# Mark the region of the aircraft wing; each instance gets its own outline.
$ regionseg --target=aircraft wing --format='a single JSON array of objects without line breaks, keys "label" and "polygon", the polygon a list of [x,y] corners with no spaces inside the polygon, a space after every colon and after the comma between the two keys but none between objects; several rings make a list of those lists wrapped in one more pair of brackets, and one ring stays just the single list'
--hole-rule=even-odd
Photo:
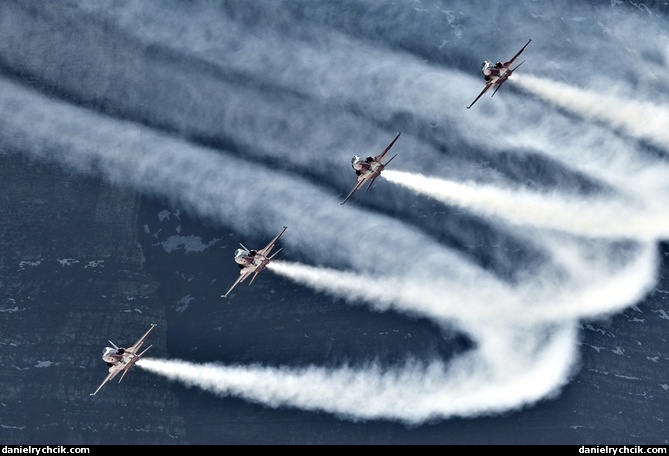
[{"label": "aircraft wing", "polygon": [[469,106],[467,106],[467,109],[471,108],[481,97],[484,94],[493,86],[493,83],[492,82],[488,82],[485,86],[484,88]]},{"label": "aircraft wing", "polygon": [[95,391],[95,392],[89,394],[92,396],[96,395],[106,383],[113,379],[113,378],[125,368],[119,365],[117,365],[110,368],[110,372],[104,380]]},{"label": "aircraft wing", "polygon": [[125,352],[128,353],[137,354],[137,353],[145,341],[149,334],[154,328],[157,324],[151,324],[151,326],[149,329],[135,344],[130,347],[125,349]]},{"label": "aircraft wing", "polygon": [[395,143],[401,134],[401,132],[398,132],[396,136],[386,148],[378,155],[374,158],[375,162],[381,163],[381,161],[389,151]]},{"label": "aircraft wing", "polygon": [[369,179],[370,175],[366,175],[364,176],[359,176],[356,184],[349,194],[347,196],[340,204],[341,205],[345,204],[362,185]]},{"label": "aircraft wing", "polygon": [[507,68],[510,68],[511,64],[516,60],[529,44],[532,40],[530,38],[528,41],[521,49],[512,59],[505,63],[504,62],[504,66]]},{"label": "aircraft wing", "polygon": [[278,240],[283,234],[287,228],[288,227],[284,226],[281,232],[273,239],[267,244],[267,246],[260,250],[257,252],[264,256],[268,258],[269,254],[276,244]]},{"label": "aircraft wing", "polygon": [[244,281],[247,277],[253,273],[253,272],[252,268],[248,267],[242,270],[241,269],[240,275],[237,279],[229,289],[224,295],[220,295],[222,296],[220,297],[227,298],[228,294],[239,284]]}]

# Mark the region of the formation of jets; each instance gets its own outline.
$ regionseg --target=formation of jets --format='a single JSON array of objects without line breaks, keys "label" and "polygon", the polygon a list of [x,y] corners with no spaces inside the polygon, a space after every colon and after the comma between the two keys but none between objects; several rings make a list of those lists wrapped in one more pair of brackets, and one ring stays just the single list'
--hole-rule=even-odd
[{"label": "formation of jets", "polygon": [[[251,276],[250,286],[258,275],[282,249],[271,254],[279,239],[288,228],[284,225],[282,229],[263,249],[249,249],[240,243],[241,248],[237,249],[234,254],[234,260],[240,268],[240,275],[228,290],[222,297],[226,299],[236,286]],[[156,325],[152,324],[148,331],[133,345],[127,348],[120,348],[110,341],[112,347],[106,347],[103,351],[102,359],[106,362],[109,368],[109,373],[102,383],[91,395],[97,394],[103,386],[117,375],[122,372],[119,384],[131,368],[151,346],[138,353],[150,333]],[[367,156],[363,159],[356,154],[350,162],[358,178],[356,184],[340,205],[344,205],[363,185],[367,184],[366,192],[385,168],[398,154],[393,155],[385,164],[383,160],[400,136],[402,132],[398,132],[396,136],[382,152],[375,156]],[[486,84],[481,92],[467,108],[471,108],[491,87],[497,86],[492,95],[493,97],[502,85],[524,61],[512,68],[512,65],[532,40],[531,39],[508,61],[493,64],[485,59],[481,68]]]}]

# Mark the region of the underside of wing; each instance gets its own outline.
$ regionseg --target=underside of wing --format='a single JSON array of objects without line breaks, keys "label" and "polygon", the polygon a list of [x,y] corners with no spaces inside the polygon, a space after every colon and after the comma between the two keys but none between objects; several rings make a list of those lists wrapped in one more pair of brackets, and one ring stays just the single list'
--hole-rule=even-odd
[{"label": "underside of wing", "polygon": [[380,163],[383,158],[393,146],[401,134],[401,132],[398,132],[396,136],[391,142],[380,154],[375,157],[375,161]]},{"label": "underside of wing", "polygon": [[474,100],[469,106],[467,106],[468,109],[472,107],[481,97],[484,94],[492,87],[493,83],[489,82]]},{"label": "underside of wing", "polygon": [[365,192],[367,192],[370,188],[376,179],[380,174],[378,174],[371,178],[370,178],[366,187]]},{"label": "underside of wing", "polygon": [[353,195],[364,183],[367,179],[368,178],[362,178],[362,177],[358,179],[358,181],[355,186],[347,196],[340,204],[341,205],[345,204]]},{"label": "underside of wing", "polygon": [[123,372],[123,373],[120,378],[118,383],[122,383],[121,382],[130,369],[134,364],[136,362],[137,358],[135,358],[128,364],[124,367]]},{"label": "underside of wing", "polygon": [[255,272],[254,272],[250,282],[249,281],[249,285],[251,285],[258,275],[264,268],[266,264],[267,263],[263,263],[260,267],[257,268]]},{"label": "underside of wing", "polygon": [[92,396],[97,394],[105,384],[114,378],[122,369],[116,369],[108,374],[107,376],[104,380],[95,391],[95,392],[89,394]]},{"label": "underside of wing", "polygon": [[287,228],[288,227],[284,226],[279,234],[267,244],[267,246],[262,249],[258,251],[262,256],[268,257],[271,251],[274,247],[279,239],[283,234],[286,230]]},{"label": "underside of wing", "polygon": [[245,280],[251,273],[251,271],[249,270],[243,270],[239,277],[237,279],[224,295],[220,296],[226,298],[231,291],[239,284]]},{"label": "underside of wing", "polygon": [[505,67],[510,68],[511,64],[517,59],[529,44],[532,40],[530,38],[528,41],[521,49],[517,54],[512,57],[512,59],[505,63]]},{"label": "underside of wing", "polygon": [[381,173],[385,168],[397,155],[396,153],[394,156],[390,158],[386,164],[381,164],[378,169],[376,173],[372,175],[372,177],[368,179],[368,184],[365,191],[368,191],[374,182],[381,174]]},{"label": "underside of wing", "polygon": [[522,65],[525,61],[522,61],[522,62],[517,65],[517,66],[512,69],[511,68],[511,72],[515,71],[516,69]]},{"label": "underside of wing", "polygon": [[140,348],[143,344],[151,331],[155,328],[156,324],[152,324],[148,331],[133,345],[130,347],[125,349],[126,352],[132,353],[134,354],[138,352]]},{"label": "underside of wing", "polygon": [[491,96],[491,97],[495,95],[496,93],[501,87],[503,83],[503,82],[499,84],[495,89]]}]

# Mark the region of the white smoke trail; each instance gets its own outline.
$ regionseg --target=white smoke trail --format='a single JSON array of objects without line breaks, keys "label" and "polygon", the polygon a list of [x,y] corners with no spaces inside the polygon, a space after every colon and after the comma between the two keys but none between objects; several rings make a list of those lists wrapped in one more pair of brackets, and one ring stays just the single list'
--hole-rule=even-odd
[{"label": "white smoke trail", "polygon": [[[491,322],[495,327],[521,325],[525,326],[553,324],[581,319],[590,319],[610,315],[627,307],[651,291],[657,279],[657,253],[654,243],[643,244],[636,255],[622,267],[583,262],[561,242],[554,246],[554,254],[571,267],[572,276],[564,280],[547,279],[538,275],[529,281],[513,286],[486,276],[473,277],[470,282],[454,276],[409,277],[385,275],[376,276],[277,260],[267,265],[272,271],[318,291],[345,299],[351,303],[369,306],[380,312],[394,310],[442,322],[452,322],[465,329],[477,322]],[[596,265],[600,274],[589,274],[586,280],[577,280],[589,272],[582,269]]]},{"label": "white smoke trail", "polygon": [[[567,381],[575,366],[576,357],[574,340],[577,324],[564,324],[560,327],[547,329],[517,328],[507,334],[492,331],[497,336],[449,366],[438,360],[429,361],[407,360],[404,364],[386,368],[376,364],[362,366],[283,368],[256,366],[227,366],[220,364],[199,365],[179,360],[142,359],[136,364],[144,369],[191,386],[196,386],[221,396],[235,395],[274,408],[283,406],[325,411],[357,421],[371,419],[390,419],[412,424],[418,424],[430,419],[484,415],[515,409],[551,396]],[[517,337],[522,332],[527,336]]]},{"label": "white smoke trail", "polygon": [[564,83],[534,76],[527,74],[514,74],[514,84],[531,93],[536,97],[579,116],[604,123],[615,129],[620,129],[627,134],[637,138],[646,140],[665,150],[669,150],[669,105],[663,105],[648,101],[642,101],[626,98],[621,96],[588,90]]},{"label": "white smoke trail", "polygon": [[[460,173],[484,174],[488,180],[495,173],[464,160],[451,167],[428,144],[436,142],[449,146],[452,128],[458,131],[457,136],[487,150],[513,150],[521,156],[529,147],[548,153],[567,151],[577,158],[571,165],[603,174],[614,163],[633,176],[634,161],[620,158],[637,148],[605,131],[592,133],[592,127],[545,110],[540,103],[524,103],[522,110],[515,110],[520,97],[510,92],[496,102],[494,115],[463,115],[461,111],[443,107],[468,104],[471,100],[463,94],[480,90],[481,79],[461,72],[449,65],[436,67],[408,53],[393,51],[314,24],[301,24],[299,34],[279,34],[272,26],[249,30],[248,26],[229,17],[226,10],[212,4],[189,5],[127,5],[121,10],[111,6],[114,2],[80,2],[72,12],[87,23],[91,16],[80,11],[91,11],[104,22],[119,28],[111,33],[131,36],[144,46],[158,45],[179,59],[195,56],[202,64],[214,65],[223,73],[232,71],[232,79],[242,73],[254,81],[259,80],[329,106],[351,105],[366,116],[335,115],[332,110],[316,111],[312,105],[293,100],[279,101],[245,85],[226,82],[228,78],[212,77],[208,71],[190,72],[190,65],[148,65],[148,76],[141,72],[124,75],[124,84],[120,87],[114,72],[100,73],[100,69],[115,69],[105,58],[115,61],[118,55],[116,47],[85,48],[93,73],[70,79],[64,78],[62,72],[44,70],[42,61],[58,57],[77,69],[82,55],[63,52],[68,46],[52,48],[50,34],[44,39],[32,29],[17,35],[16,41],[34,43],[29,50],[39,49],[44,55],[22,51],[16,46],[5,50],[23,71],[38,71],[48,84],[55,84],[67,91],[81,91],[83,98],[99,96],[98,78],[108,79],[114,89],[104,91],[104,98],[98,101],[131,115],[142,112],[141,120],[170,127],[193,137],[225,137],[254,149],[254,153],[271,156],[290,163],[297,169],[312,169],[313,151],[331,151],[319,157],[325,165],[337,163],[343,150],[353,150],[370,143],[369,136],[382,124],[394,123],[406,113],[434,127],[424,132],[426,140],[406,144],[418,153],[411,165],[433,173],[435,167],[450,167]],[[153,78],[159,78],[165,91],[189,94],[182,97],[165,97],[154,91]],[[291,111],[310,111],[295,115],[287,125],[284,116],[277,116],[289,103]],[[345,120],[351,123],[344,134],[324,126]],[[145,56],[133,48],[124,50],[140,60]],[[137,105],[128,107],[128,91]],[[217,93],[227,101],[223,103],[209,93]],[[539,128],[526,128],[539,122]]]},{"label": "white smoke trail", "polygon": [[609,196],[605,199],[594,197],[590,199],[575,197],[566,197],[558,193],[548,194],[539,194],[524,190],[509,190],[493,186],[464,184],[432,177],[389,169],[384,171],[381,177],[419,193],[427,195],[444,203],[468,209],[487,216],[503,220],[519,226],[532,226],[544,229],[558,230],[580,236],[635,239],[647,241],[669,238],[669,213],[663,208],[663,204],[656,204],[651,208],[645,207],[645,203],[640,201],[617,201]]},{"label": "white smoke trail", "polygon": [[[46,99],[31,90],[5,80],[0,80],[0,100],[5,108],[0,113],[0,126],[4,133],[4,145],[6,149],[20,150],[33,157],[56,162],[75,172],[99,174],[115,183],[132,187],[151,194],[164,196],[202,217],[235,227],[240,231],[274,236],[279,226],[287,225],[291,231],[281,239],[282,244],[325,264],[348,264],[356,268],[373,271],[394,263],[401,270],[407,271],[406,266],[394,262],[396,252],[411,252],[428,245],[431,262],[448,265],[444,269],[465,276],[475,274],[476,268],[463,257],[439,244],[413,227],[396,219],[364,211],[354,205],[339,206],[339,198],[293,175],[238,159],[229,154],[197,146],[131,123],[111,119],[65,103]],[[357,242],[363,242],[376,252],[374,257],[357,255]],[[380,227],[384,227],[382,239],[375,235]],[[262,207],[261,215],[247,208]],[[359,232],[350,231],[350,226],[358,226]],[[389,244],[394,246],[394,252],[383,247]],[[247,191],[252,183],[253,191]]]},{"label": "white smoke trail", "polygon": [[[289,225],[294,236],[283,239],[287,253],[298,252],[316,264],[333,263],[353,268],[351,274],[276,261],[269,268],[304,285],[364,303],[377,310],[394,309],[435,319],[440,324],[455,324],[475,342],[475,349],[447,364],[441,360],[408,360],[405,365],[299,369],[250,366],[198,366],[180,361],[142,360],[138,365],[162,375],[224,395],[233,394],[274,407],[287,406],[332,412],[354,419],[382,418],[417,423],[434,417],[475,416],[516,409],[553,395],[567,382],[576,361],[577,319],[613,313],[637,301],[655,283],[657,258],[652,242],[639,243],[631,254],[618,256],[614,246],[589,240],[585,245],[539,232],[535,240],[551,254],[557,269],[567,269],[559,278],[543,270],[531,271],[520,286],[512,286],[481,270],[405,223],[368,211],[336,205],[338,198],[294,175],[200,147],[124,122],[120,122],[57,102],[5,81],[0,86],[0,124],[5,148],[52,160],[84,173],[98,172],[114,182],[166,197],[189,208],[193,213],[247,231],[275,234],[279,225]],[[77,79],[69,89],[83,98],[104,91],[106,103],[125,113],[151,105],[147,119],[195,135],[221,129],[236,142],[265,150],[299,170],[314,167],[313,151],[287,156],[304,142],[321,152],[325,142],[310,141],[326,132],[329,144],[339,144],[376,122],[388,123],[405,111],[439,125],[444,120],[460,136],[492,150],[512,146],[536,145],[539,150],[563,149],[582,160],[584,169],[599,172],[611,179],[647,182],[648,162],[629,173],[638,151],[609,132],[565,120],[559,115],[545,115],[539,103],[527,102],[514,116],[508,115],[520,97],[509,92],[491,115],[468,116],[443,107],[469,103],[468,92],[477,93],[481,82],[449,68],[441,69],[411,55],[367,44],[321,27],[312,28],[305,39],[278,40],[275,32],[221,26],[207,8],[196,20],[185,20],[180,10],[168,16],[184,28],[167,24],[146,40],[146,27],[137,26],[136,17],[154,21],[163,15],[120,13],[104,4],[104,24],[110,24],[119,13],[141,45],[179,43],[188,55],[206,57],[197,61],[238,72],[317,100],[308,114],[281,104],[258,104],[267,94],[235,83],[222,83],[217,71],[203,71],[207,85],[194,83],[195,74],[180,69],[174,76],[159,65],[150,75],[181,83],[188,96],[143,98],[143,75],[128,74],[119,100],[105,87],[115,79],[99,76]],[[496,196],[466,189],[477,198],[460,196],[462,207],[505,218],[513,213],[518,227],[568,228],[572,211],[557,196],[544,216],[556,217],[557,223],[537,217],[541,201],[528,194],[519,215]],[[348,103],[363,114],[337,124],[341,117],[327,115],[328,125],[313,129],[313,114],[324,106]],[[65,68],[81,56],[74,52],[52,65],[54,79],[44,81],[57,86]],[[619,225],[620,217],[603,204],[601,224]],[[590,223],[577,222],[578,234],[602,236]],[[654,226],[634,239],[650,240],[660,229]],[[614,155],[627,154],[612,167],[602,150]],[[25,63],[34,54],[17,52],[12,60]],[[35,33],[27,33],[14,43],[33,42]],[[426,152],[416,140],[415,157],[426,158]],[[643,199],[640,214],[657,209]],[[658,171],[647,188],[654,189],[662,173]],[[141,5],[143,12],[164,7]],[[446,136],[445,129],[434,128],[435,135]],[[32,57],[38,68],[43,68],[40,57]],[[85,92],[78,85],[92,81]],[[328,157],[318,164],[337,163]],[[187,32],[175,39],[175,30]]]},{"label": "white smoke trail", "polygon": [[[234,384],[222,390],[274,406],[283,405],[330,411],[356,419],[379,417],[417,423],[430,417],[473,416],[518,408],[555,393],[567,380],[575,361],[575,321],[569,317],[560,321],[554,335],[548,338],[541,317],[523,319],[522,315],[532,315],[526,307],[516,308],[492,324],[489,316],[498,315],[496,305],[515,293],[498,280],[401,222],[351,207],[342,207],[317,188],[288,175],[206,150],[125,122],[119,122],[39,96],[19,86],[5,82],[0,83],[0,98],[4,107],[0,114],[0,125],[5,133],[3,144],[10,149],[20,149],[35,157],[56,161],[76,171],[100,173],[118,183],[171,198],[203,216],[247,227],[250,220],[239,219],[240,209],[258,206],[264,209],[253,221],[262,224],[272,236],[283,221],[296,233],[295,240],[281,239],[287,252],[298,251],[317,262],[321,259],[349,264],[358,272],[393,274],[406,284],[405,289],[394,288],[401,299],[384,303],[381,295],[370,293],[369,283],[359,282],[357,294],[372,307],[400,302],[403,313],[430,315],[440,324],[456,324],[475,341],[477,349],[447,365],[440,361],[423,361],[387,369],[378,367],[335,370],[319,368],[303,371],[286,367],[280,370],[239,367],[227,374]],[[598,266],[588,273],[566,278],[567,282],[554,283],[537,271],[534,278],[539,296],[544,298],[570,283],[576,296],[599,273],[609,277],[609,271]],[[610,312],[633,292],[636,298],[641,287],[637,282],[613,303],[603,299],[595,303]],[[209,374],[190,371],[188,381],[210,389]],[[565,252],[583,270],[593,263]],[[246,192],[247,176],[255,177],[255,192]],[[375,255],[358,255],[361,241]],[[314,382],[312,388],[299,393],[304,381]],[[270,269],[281,272],[281,263],[272,263]],[[170,362],[161,373],[176,371]],[[405,399],[389,401],[400,391]],[[363,397],[368,397],[365,407],[358,406]],[[340,211],[328,209],[327,201]],[[31,120],[38,117],[42,120],[37,125]],[[311,216],[303,217],[306,206]],[[559,307],[553,314],[566,313]],[[421,261],[413,262],[417,251]],[[524,305],[518,297],[514,304]],[[383,237],[376,235],[382,227]]]}]

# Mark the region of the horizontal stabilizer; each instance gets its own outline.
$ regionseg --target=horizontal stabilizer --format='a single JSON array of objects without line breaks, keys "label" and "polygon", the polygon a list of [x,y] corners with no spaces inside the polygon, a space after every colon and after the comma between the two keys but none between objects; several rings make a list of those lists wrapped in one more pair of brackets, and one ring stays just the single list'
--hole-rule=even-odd
[{"label": "horizontal stabilizer", "polygon": [[374,182],[380,175],[381,173],[385,168],[397,155],[396,153],[395,155],[388,160],[385,164],[381,164],[380,168],[376,176],[373,177],[368,184],[365,191],[367,192],[370,188]]},{"label": "horizontal stabilizer", "polygon": [[524,63],[526,61],[523,61],[520,63],[510,71],[514,72],[512,71],[514,71]]},{"label": "horizontal stabilizer", "polygon": [[388,160],[384,165],[383,163],[383,167],[387,166],[398,154],[396,154]]},{"label": "horizontal stabilizer", "polygon": [[150,345],[145,349],[138,355],[137,354],[137,359],[138,359],[152,347],[152,345]]},{"label": "horizontal stabilizer", "polygon": [[250,281],[248,285],[250,286],[258,275],[262,270],[264,267],[265,266],[260,266],[253,274],[253,276]]},{"label": "horizontal stabilizer", "polygon": [[120,384],[124,377],[130,369],[132,367],[132,363],[134,363],[135,362],[131,362],[124,370],[120,378],[118,384],[119,382]]}]

